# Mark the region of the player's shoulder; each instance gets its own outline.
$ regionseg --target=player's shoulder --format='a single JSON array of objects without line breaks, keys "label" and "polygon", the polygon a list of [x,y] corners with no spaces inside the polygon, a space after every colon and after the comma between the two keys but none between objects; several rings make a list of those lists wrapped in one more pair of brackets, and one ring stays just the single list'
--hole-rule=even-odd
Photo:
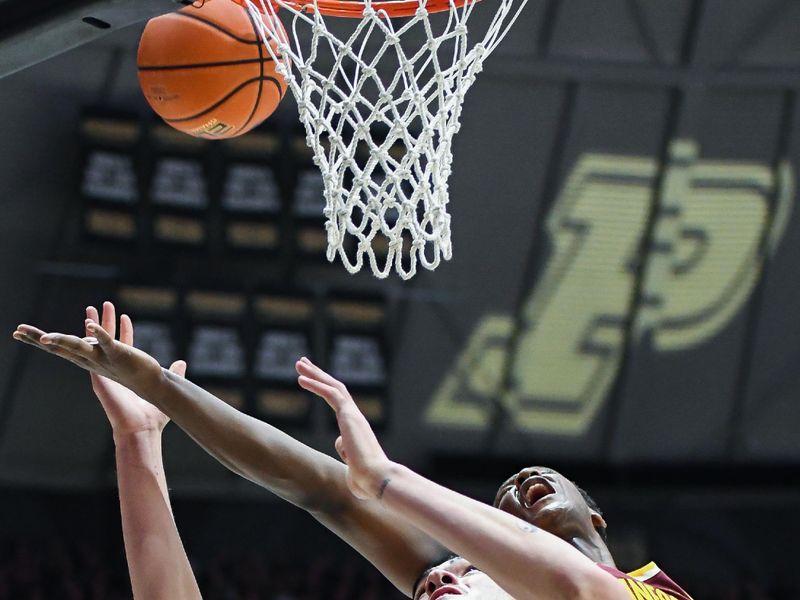
[{"label": "player's shoulder", "polygon": [[603,569],[613,575],[626,586],[634,598],[651,598],[655,600],[692,600],[691,596],[684,590],[652,561],[643,566],[630,572],[624,572],[609,566],[597,564]]}]

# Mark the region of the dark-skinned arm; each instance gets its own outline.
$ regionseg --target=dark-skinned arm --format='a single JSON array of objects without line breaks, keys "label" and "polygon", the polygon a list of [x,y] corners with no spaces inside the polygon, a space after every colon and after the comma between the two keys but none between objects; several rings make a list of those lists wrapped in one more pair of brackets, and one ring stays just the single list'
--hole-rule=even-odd
[{"label": "dark-skinned arm", "polygon": [[303,444],[274,427],[244,414],[192,383],[161,368],[152,357],[134,347],[115,341],[97,322],[89,321],[87,327],[100,343],[70,335],[45,332],[28,325],[21,325],[14,334],[15,339],[31,344],[123,385],[158,408],[184,430],[205,450],[232,471],[268,489],[284,499],[304,509],[363,555],[403,592],[409,595],[413,583],[424,567],[444,554],[444,549],[425,534],[400,522],[375,500],[361,501],[354,498],[347,488],[345,466],[340,462]]},{"label": "dark-skinned arm", "polygon": [[359,501],[350,492],[346,482],[346,467],[342,462],[309,447],[271,425],[242,413],[191,382],[163,369],[160,378],[143,396],[166,414],[217,460],[235,473],[268,489],[280,497],[305,510],[357,550],[372,563],[403,592],[408,594],[413,583],[425,566],[446,553],[441,546],[419,530],[400,523],[378,501]]}]

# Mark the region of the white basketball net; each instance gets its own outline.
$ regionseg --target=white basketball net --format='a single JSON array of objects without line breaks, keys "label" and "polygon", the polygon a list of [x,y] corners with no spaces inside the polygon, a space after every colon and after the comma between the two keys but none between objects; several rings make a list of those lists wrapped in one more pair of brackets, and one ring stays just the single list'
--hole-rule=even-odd
[{"label": "white basketball net", "polygon": [[[274,4],[293,15],[286,33],[263,25],[276,18],[274,5],[264,0],[245,0],[264,43],[295,96],[306,133],[306,140],[323,175],[329,262],[338,254],[348,271],[355,274],[367,260],[375,277],[386,278],[393,267],[404,280],[415,275],[418,263],[431,270],[452,256],[447,182],[451,172],[453,135],[458,131],[463,99],[488,55],[496,48],[528,0],[483,0],[484,8],[493,13],[482,40],[469,48],[467,22],[479,4],[471,1],[459,8],[451,4],[449,12],[429,15],[422,0],[413,17],[389,18],[384,11],[373,10],[371,0],[365,0],[362,20],[322,16],[314,0],[299,10],[279,0]],[[349,31],[338,31],[349,24]]]}]

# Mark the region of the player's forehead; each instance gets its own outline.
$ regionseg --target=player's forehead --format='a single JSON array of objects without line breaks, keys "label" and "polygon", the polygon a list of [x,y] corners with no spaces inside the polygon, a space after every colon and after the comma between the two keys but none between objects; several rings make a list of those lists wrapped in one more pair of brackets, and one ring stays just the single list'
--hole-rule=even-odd
[{"label": "player's forehead", "polygon": [[469,566],[470,564],[465,558],[458,556],[451,556],[440,563],[429,568],[423,573],[423,578],[435,570],[442,570],[454,572]]}]

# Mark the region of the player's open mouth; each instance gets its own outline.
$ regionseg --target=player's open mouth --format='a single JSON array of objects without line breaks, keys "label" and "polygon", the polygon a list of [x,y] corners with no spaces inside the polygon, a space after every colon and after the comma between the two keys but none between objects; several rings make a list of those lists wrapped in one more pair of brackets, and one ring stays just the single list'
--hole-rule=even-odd
[{"label": "player's open mouth", "polygon": [[528,479],[519,487],[519,497],[522,503],[526,508],[530,508],[539,501],[551,494],[556,493],[551,483],[542,477],[536,476]]},{"label": "player's open mouth", "polygon": [[429,600],[436,600],[441,597],[455,595],[463,595],[461,590],[455,587],[451,586],[443,586],[434,591],[430,596]]}]

